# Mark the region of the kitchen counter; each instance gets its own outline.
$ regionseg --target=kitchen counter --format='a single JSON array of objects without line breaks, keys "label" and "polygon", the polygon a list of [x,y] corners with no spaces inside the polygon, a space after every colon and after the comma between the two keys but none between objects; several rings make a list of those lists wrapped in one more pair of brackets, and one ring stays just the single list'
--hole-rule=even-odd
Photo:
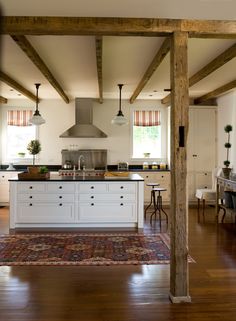
[{"label": "kitchen counter", "polygon": [[144,189],[144,181],[142,177],[137,174],[129,174],[129,177],[113,177],[89,176],[82,177],[78,176],[73,177],[69,176],[56,176],[46,180],[20,180],[16,178],[9,179],[10,189],[10,228],[13,229],[38,229],[45,228],[49,229],[60,228],[126,228],[134,228],[143,229]]},{"label": "kitchen counter", "polygon": [[[140,175],[131,173],[130,175],[126,177],[120,176],[113,177],[95,176],[65,176],[53,175],[48,179],[47,179],[43,181],[50,182],[64,182],[79,181],[77,182],[86,181],[84,182],[99,181],[103,182],[110,181],[142,181],[144,180]],[[11,181],[23,182],[26,180],[19,180],[17,176],[8,180]],[[27,180],[27,182],[30,181],[42,181],[42,179],[36,179],[32,180]]]}]

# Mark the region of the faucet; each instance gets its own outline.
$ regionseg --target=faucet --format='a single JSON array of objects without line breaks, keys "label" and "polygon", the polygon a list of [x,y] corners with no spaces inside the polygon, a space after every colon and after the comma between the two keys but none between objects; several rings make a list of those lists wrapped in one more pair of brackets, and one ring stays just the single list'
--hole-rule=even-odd
[{"label": "faucet", "polygon": [[[85,161],[84,155],[81,154],[78,159],[78,170],[81,170],[81,159],[82,161],[82,158],[84,163]],[[85,169],[85,166],[83,166],[83,169]]]}]

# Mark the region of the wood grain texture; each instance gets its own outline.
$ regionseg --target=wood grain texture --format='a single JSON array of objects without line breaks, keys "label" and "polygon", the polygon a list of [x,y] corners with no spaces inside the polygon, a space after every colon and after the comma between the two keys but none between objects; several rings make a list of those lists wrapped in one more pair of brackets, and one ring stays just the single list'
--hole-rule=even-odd
[{"label": "wood grain texture", "polygon": [[[189,87],[193,86],[195,84],[213,72],[218,69],[231,60],[236,57],[236,44],[234,44],[231,46],[207,64],[192,76],[189,79]],[[161,100],[162,104],[168,104],[170,101],[170,94],[168,95]],[[210,97],[208,98],[213,98],[214,96]]]},{"label": "wood grain texture", "polygon": [[7,100],[8,102],[7,98],[6,98],[2,96],[0,96],[0,103],[5,104],[7,104]]},{"label": "wood grain texture", "polygon": [[[171,128],[171,248],[170,281],[170,294],[174,297],[189,297],[188,270],[187,256],[188,254],[188,216],[187,193],[187,143],[189,106],[188,83],[188,69],[187,48],[188,34],[183,32],[175,32],[171,40]],[[184,146],[180,147],[180,126],[184,126]]]},{"label": "wood grain texture", "polygon": [[195,84],[201,80],[206,77],[213,72],[231,60],[236,57],[236,44],[234,44],[206,65],[202,68],[196,73],[192,76],[190,77],[189,82],[189,87],[193,86]]},{"label": "wood grain texture", "polygon": [[235,88],[236,86],[236,80],[234,80],[230,82],[222,86],[221,86],[214,90],[202,96],[195,99],[194,100],[194,104],[198,105],[199,104],[203,103],[211,99],[213,99],[224,93],[225,93],[230,90]]},{"label": "wood grain texture", "polygon": [[144,18],[98,17],[57,17],[35,16],[4,16],[1,18],[2,22],[2,27],[0,31],[3,34],[28,35],[107,35],[126,36],[130,35],[137,36],[166,36],[176,31],[180,31],[189,32],[192,37],[213,37],[236,38],[236,21],[232,20],[209,20],[165,19]]},{"label": "wood grain texture", "polygon": [[63,90],[59,83],[55,78],[45,63],[25,36],[23,36],[11,35],[12,38],[16,43],[24,52],[39,70],[45,77],[66,103],[69,103],[69,99]]},{"label": "wood grain texture", "polygon": [[[192,304],[172,304],[169,299],[169,266],[153,265],[134,266],[72,267],[68,266],[52,267],[29,266],[19,267],[0,267],[0,320],[15,321],[115,321],[171,321],[210,321],[214,320],[227,321],[235,320],[236,314],[235,298],[236,294],[236,280],[235,276],[236,262],[236,256],[235,252],[236,242],[235,234],[236,230],[235,224],[227,223],[216,225],[214,208],[206,206],[205,223],[197,224],[197,210],[194,206],[189,209],[189,252],[197,262],[189,264],[190,288]],[[8,233],[8,208],[0,208],[0,234]],[[147,215],[144,227],[144,233],[154,233],[159,232],[159,222],[149,225],[151,210]],[[165,219],[162,223],[162,231],[166,232]]]},{"label": "wood grain texture", "polygon": [[97,73],[98,79],[99,97],[99,102],[102,103],[103,103],[103,81],[102,64],[102,59],[103,45],[103,41],[102,36],[97,36],[95,37],[96,49],[96,57]]},{"label": "wood grain texture", "polygon": [[141,80],[135,90],[130,99],[130,103],[132,104],[145,86],[153,74],[159,66],[165,57],[168,53],[170,49],[170,39],[168,38],[166,38],[163,42],[160,48],[157,52],[155,56],[145,72]]},{"label": "wood grain texture", "polygon": [[4,72],[0,71],[0,80],[26,97],[36,102],[36,96],[20,84],[15,80],[6,74]]}]

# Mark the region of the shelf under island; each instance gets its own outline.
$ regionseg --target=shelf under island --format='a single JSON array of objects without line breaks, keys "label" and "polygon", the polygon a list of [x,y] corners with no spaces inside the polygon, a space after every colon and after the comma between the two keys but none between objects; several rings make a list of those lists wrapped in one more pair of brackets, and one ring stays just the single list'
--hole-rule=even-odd
[{"label": "shelf under island", "polygon": [[53,177],[44,181],[40,180],[29,180],[25,181],[15,178],[9,180],[10,184],[10,229],[45,228],[61,228],[65,229],[70,228],[134,228],[143,229],[144,187],[144,181],[142,177],[137,174],[129,174],[129,177],[71,177],[63,176]]}]

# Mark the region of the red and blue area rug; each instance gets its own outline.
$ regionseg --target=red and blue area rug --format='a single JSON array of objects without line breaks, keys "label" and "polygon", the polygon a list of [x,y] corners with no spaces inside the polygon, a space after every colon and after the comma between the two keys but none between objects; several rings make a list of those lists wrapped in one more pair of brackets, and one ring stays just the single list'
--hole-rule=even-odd
[{"label": "red and blue area rug", "polygon": [[14,266],[21,265],[78,265],[82,266],[95,265],[111,265],[156,264],[169,264],[170,259],[169,238],[168,234],[153,234],[125,233],[76,233],[70,234],[55,233],[51,234],[27,234],[5,235],[0,236],[0,265]]}]

